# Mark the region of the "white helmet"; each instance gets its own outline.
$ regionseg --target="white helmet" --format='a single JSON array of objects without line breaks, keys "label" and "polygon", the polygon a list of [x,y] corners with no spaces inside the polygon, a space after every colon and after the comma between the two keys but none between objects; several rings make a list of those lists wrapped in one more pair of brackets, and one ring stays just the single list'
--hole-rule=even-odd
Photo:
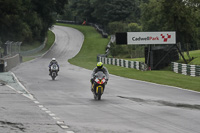
[{"label": "white helmet", "polygon": [[52,61],[56,61],[56,58],[52,58]]}]

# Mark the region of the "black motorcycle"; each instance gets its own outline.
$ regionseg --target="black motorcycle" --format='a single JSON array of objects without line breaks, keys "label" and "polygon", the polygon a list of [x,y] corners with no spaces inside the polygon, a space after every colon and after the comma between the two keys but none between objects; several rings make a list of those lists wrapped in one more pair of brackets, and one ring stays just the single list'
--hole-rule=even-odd
[{"label": "black motorcycle", "polygon": [[93,89],[94,99],[102,100],[101,99],[101,97],[104,91],[105,87],[105,86],[107,83],[105,74],[101,71],[100,71],[96,73],[93,80],[92,89]]}]

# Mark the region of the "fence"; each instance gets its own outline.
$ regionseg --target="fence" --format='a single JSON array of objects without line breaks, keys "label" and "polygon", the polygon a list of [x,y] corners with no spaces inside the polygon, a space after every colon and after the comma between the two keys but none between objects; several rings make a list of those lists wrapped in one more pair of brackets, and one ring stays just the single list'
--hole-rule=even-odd
[{"label": "fence", "polygon": [[15,55],[11,57],[7,57],[1,60],[2,63],[0,67],[0,72],[6,72],[10,70],[19,64],[20,64],[21,60],[21,56],[18,54]]},{"label": "fence", "polygon": [[130,61],[122,59],[110,58],[103,57],[99,56],[97,56],[97,60],[98,62],[100,61],[105,64],[107,64],[119,66],[129,68],[138,69],[136,70],[146,71],[147,69],[147,65],[145,63],[137,61]]},{"label": "fence", "polygon": [[0,53],[1,57],[0,55],[0,72],[3,72],[8,71],[17,65],[21,62],[21,58],[19,54],[20,52],[20,47],[22,42],[18,42],[8,41],[3,45],[4,52],[2,53],[4,54]]},{"label": "fence", "polygon": [[179,63],[173,62],[172,61],[171,66],[172,70],[177,73],[180,73],[185,75],[196,76],[200,76],[200,66],[198,65],[191,65]]},{"label": "fence", "polygon": [[22,51],[21,50],[20,55],[25,56],[31,55],[36,53],[40,51],[44,48],[46,44],[47,38],[45,38],[45,42],[44,40],[43,44],[36,48],[28,51]]},{"label": "fence", "polygon": [[103,54],[100,56],[107,57],[107,55],[108,55],[110,51],[111,43],[114,43],[116,38],[115,39],[115,35],[111,35],[111,38],[108,44],[107,45],[105,54]]},{"label": "fence", "polygon": [[10,57],[20,53],[20,47],[22,42],[19,42],[7,41],[4,46],[4,52],[3,56]]}]

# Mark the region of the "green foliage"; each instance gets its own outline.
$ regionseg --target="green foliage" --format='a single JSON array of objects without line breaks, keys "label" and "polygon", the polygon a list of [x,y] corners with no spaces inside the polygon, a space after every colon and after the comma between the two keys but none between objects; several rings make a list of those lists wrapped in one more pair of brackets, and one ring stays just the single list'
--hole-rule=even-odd
[{"label": "green foliage", "polygon": [[[197,33],[197,27],[200,27],[195,23],[200,20],[196,13],[200,10],[194,10],[194,8],[188,4],[187,5],[187,1],[179,0],[173,1],[175,0],[149,0],[149,3],[145,3],[141,4],[141,21],[143,28],[144,31],[176,31],[177,38],[177,42],[181,42],[182,45],[185,50],[187,49],[184,46],[185,43],[197,43],[197,36],[199,36]],[[197,46],[193,46],[194,49]]]},{"label": "green foliage", "polygon": [[115,44],[111,44],[110,52],[110,56],[112,57],[119,58],[140,58],[144,57],[144,46],[140,45],[141,46],[126,45],[117,45],[114,43]]},{"label": "green foliage", "polygon": [[123,57],[127,55],[128,52],[127,51],[126,46],[119,45],[113,44],[111,44],[110,54],[114,57],[119,57],[117,58],[122,57]]},{"label": "green foliage", "polygon": [[48,30],[52,25],[54,22],[54,15],[53,17],[54,12],[61,13],[64,6],[67,2],[67,0],[13,0],[1,0],[0,3],[0,36],[3,42],[8,41],[6,40],[19,41],[30,42],[34,40],[36,40],[43,41],[45,36],[46,36]]},{"label": "green foliage", "polygon": [[71,0],[70,7],[73,11],[72,10],[73,15],[77,18],[75,19],[78,19],[78,21],[82,21],[86,20],[90,22],[93,21],[94,18],[92,17],[92,13],[94,9],[93,10],[92,2],[91,4],[90,0]]},{"label": "green foliage", "polygon": [[[126,45],[122,46],[122,45],[111,44],[110,52],[111,56],[121,58],[119,57],[124,58],[134,58],[143,57],[144,55],[144,49],[140,50],[141,49],[137,49],[139,48],[138,46],[136,50],[136,46],[130,45]],[[117,32],[128,32],[126,31],[133,32],[138,32],[142,30],[140,26],[136,23],[131,23],[127,25],[126,23],[118,22],[113,22],[109,23],[108,27],[110,35],[111,34],[115,34]],[[143,46],[142,47],[143,49]]]},{"label": "green foliage", "polygon": [[70,1],[69,4],[65,5],[63,12],[63,14],[61,15],[58,14],[56,18],[59,20],[68,20],[73,21],[74,20],[74,16],[75,16],[73,13],[72,9],[70,7]]},{"label": "green foliage", "polygon": [[141,9],[141,19],[140,19],[142,24],[143,30],[144,31],[158,31],[162,29],[163,25],[162,26],[163,22],[161,22],[165,19],[163,17],[161,14],[161,2],[160,2],[157,0],[150,0],[150,2],[148,3],[143,3],[140,5]]},{"label": "green foliage", "polygon": [[112,1],[104,0],[97,0],[94,2],[94,6],[95,8],[93,13],[93,17],[95,17],[100,24],[106,25],[110,22],[119,21],[125,21],[127,17],[129,17],[131,14],[132,9],[134,6],[133,0],[116,0]]},{"label": "green foliage", "polygon": [[127,25],[125,23],[119,22],[112,22],[108,24],[108,29],[110,34],[115,34],[117,32],[126,32],[127,28]]},{"label": "green foliage", "polygon": [[[125,68],[117,66],[109,65],[105,65],[109,71],[110,74],[112,74],[124,77],[140,80],[162,84],[180,87],[183,88],[198,91],[200,91],[199,85],[200,79],[199,77],[193,77],[175,73],[170,70],[166,70],[162,71],[161,70],[157,71],[139,71],[135,69]],[[105,48],[108,41],[108,40],[101,37],[95,30],[90,27],[86,26],[69,25],[65,25],[75,28],[79,29],[84,34],[85,38],[85,40],[80,52],[77,56],[72,59],[69,60],[70,63],[92,70],[96,65],[96,57],[97,53],[103,53],[105,52],[104,48]],[[90,43],[92,42],[97,42],[95,43]]]},{"label": "green foliage", "polygon": [[122,23],[124,22],[115,21],[117,22],[110,22],[108,25],[108,30],[110,34],[115,34],[117,32],[128,32],[126,31],[131,32],[138,32],[142,31],[142,27],[137,23],[129,23],[127,26],[127,23]]},{"label": "green foliage", "polygon": [[133,23],[139,23],[140,21],[141,13],[140,6],[141,0],[132,0],[132,4],[133,4],[132,8],[130,10],[131,14],[126,18],[126,22],[129,23],[135,22]]},{"label": "green foliage", "polygon": [[[25,62],[36,58],[42,55],[49,50],[51,46],[52,46],[55,40],[55,36],[53,32],[49,30],[47,34],[47,41],[45,46],[44,49],[43,49],[37,53],[36,53],[32,55],[27,56],[23,56],[23,62]],[[33,42],[32,45],[27,44],[23,44],[21,47],[21,50],[26,51],[34,49],[40,46],[42,44],[39,42]]]},{"label": "green foliage", "polygon": [[[69,0],[69,5],[65,9],[65,15],[59,18],[81,21],[86,20],[89,22],[97,23],[98,24],[103,25],[103,28],[108,31],[112,34],[119,31],[125,31],[123,32],[132,31],[176,31],[177,43],[181,42],[183,50],[186,50],[185,43],[189,43],[192,44],[190,48],[192,50],[200,48],[200,0],[175,0],[177,1],[171,0]],[[122,25],[125,24],[126,28]]]},{"label": "green foliage", "polygon": [[68,5],[68,0],[55,0],[54,2],[55,6],[54,4],[55,10],[55,12],[59,14],[64,14],[64,8],[67,3]]},{"label": "green foliage", "polygon": [[195,43],[198,45],[191,45],[195,48],[192,49],[200,49],[200,14],[199,16],[200,12],[200,10],[199,7],[196,11],[195,9],[193,13],[194,13],[194,18],[195,28],[196,26],[195,31],[193,35],[194,35],[193,39],[194,37],[194,42],[192,43],[196,44]]},{"label": "green foliage", "polygon": [[129,24],[128,25],[128,31],[131,32],[138,32],[142,31],[142,27],[140,26],[136,23],[131,23]]}]

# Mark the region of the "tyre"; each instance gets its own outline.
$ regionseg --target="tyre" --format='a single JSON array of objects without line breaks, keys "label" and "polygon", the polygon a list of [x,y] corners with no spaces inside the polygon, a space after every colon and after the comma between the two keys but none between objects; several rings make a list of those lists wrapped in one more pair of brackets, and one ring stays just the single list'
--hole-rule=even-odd
[{"label": "tyre", "polygon": [[94,94],[93,93],[94,97],[95,101],[97,98],[98,97]]},{"label": "tyre", "polygon": [[52,80],[55,80],[56,76],[56,73],[54,72],[52,72]]},{"label": "tyre", "polygon": [[98,94],[97,97],[98,95],[98,100],[101,100],[101,88],[99,86],[98,90]]}]

